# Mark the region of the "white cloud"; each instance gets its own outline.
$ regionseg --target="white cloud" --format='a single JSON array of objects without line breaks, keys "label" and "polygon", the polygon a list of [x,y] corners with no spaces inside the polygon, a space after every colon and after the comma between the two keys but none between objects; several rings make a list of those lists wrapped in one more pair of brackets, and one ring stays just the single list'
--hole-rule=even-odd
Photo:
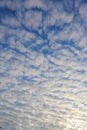
[{"label": "white cloud", "polygon": [[40,26],[41,26],[42,14],[34,11],[27,11],[26,10],[25,15],[24,23],[27,28],[31,28],[36,29]]},{"label": "white cloud", "polygon": [[78,46],[82,48],[85,48],[87,44],[87,37],[85,36],[83,36],[80,41],[79,40]]},{"label": "white cloud", "polygon": [[[54,10],[49,11],[49,12],[46,18],[45,17],[44,25],[47,26],[53,25],[60,26],[66,23],[68,24],[68,23],[72,22],[73,18],[73,14],[69,14],[65,12],[62,10],[60,11],[55,8],[52,9]],[[54,14],[55,14],[55,15],[54,16]],[[61,16],[61,14],[62,14],[62,15]]]},{"label": "white cloud", "polygon": [[[3,1],[1,0],[0,3],[0,7],[4,8],[5,7],[6,7],[12,10],[17,10],[21,8],[22,4],[21,0],[16,0],[18,1],[12,0],[7,0],[9,1],[5,0]],[[14,4],[13,5],[13,3],[14,3]]]},{"label": "white cloud", "polygon": [[0,1],[0,7],[2,7],[6,6],[6,0],[2,1]]},{"label": "white cloud", "polygon": [[[78,129],[79,124],[83,129],[87,128],[83,126],[84,123],[86,127],[87,114],[86,113],[87,109],[86,105],[87,97],[87,86],[86,88],[87,80],[87,49],[86,45],[87,43],[86,32],[84,26],[86,25],[81,25],[81,18],[86,22],[86,7],[84,4],[80,5],[80,1],[76,4],[77,10],[80,14],[79,19],[73,16],[73,13],[66,12],[63,5],[61,1],[59,2],[53,0],[49,1],[30,0],[26,0],[19,5],[20,1],[9,1],[8,3],[0,0],[2,7],[7,6],[9,9],[18,10],[19,15],[11,18],[11,16],[7,17],[6,22],[4,18],[4,24],[0,26],[0,44],[1,48],[0,53],[0,67],[1,65],[0,74],[0,83],[1,81],[0,90],[0,97],[1,101],[0,105],[1,121],[3,116],[7,116],[5,117],[2,122],[6,123],[6,119],[12,119],[14,118],[17,120],[12,121],[10,126],[14,126],[15,130],[20,129],[18,130],[27,129],[25,130],[31,129],[31,130],[35,129],[39,130],[44,129],[71,129],[71,127]],[[7,25],[11,25],[13,27],[17,25],[17,29],[11,28]],[[43,32],[39,34],[39,28],[40,26]],[[8,126],[8,130],[13,129],[12,128]],[[19,20],[18,25],[16,20],[17,18]],[[38,48],[39,51],[31,48]],[[42,14],[44,14],[43,21],[42,20]],[[44,50],[46,50],[46,54],[43,54]],[[11,114],[12,118],[9,117],[9,113]],[[43,11],[39,11],[44,9],[45,15]],[[53,26],[55,28],[48,29]],[[49,53],[50,50],[53,53]],[[13,125],[18,123],[19,121],[18,125]],[[69,6],[71,7],[72,2]],[[10,123],[10,120],[7,122]],[[19,18],[18,16],[21,15]],[[22,21],[23,19],[23,25]]]},{"label": "white cloud", "polygon": [[75,6],[77,9],[80,5],[82,0],[79,0],[75,1]]},{"label": "white cloud", "polygon": [[12,17],[6,17],[2,19],[2,23],[8,26],[13,27],[20,27],[20,23],[18,22],[16,18]]},{"label": "white cloud", "polygon": [[87,23],[87,13],[86,15],[87,9],[87,4],[85,2],[83,5],[82,3],[79,9],[79,12],[84,22],[85,20]]},{"label": "white cloud", "polygon": [[30,64],[32,65],[39,66],[42,64],[43,64],[44,58],[45,57],[41,54],[38,55],[38,54],[34,57],[33,61],[32,59]]},{"label": "white cloud", "polygon": [[35,7],[44,8],[44,6],[43,1],[39,0],[26,0],[24,3],[25,8],[29,9],[30,8]]}]

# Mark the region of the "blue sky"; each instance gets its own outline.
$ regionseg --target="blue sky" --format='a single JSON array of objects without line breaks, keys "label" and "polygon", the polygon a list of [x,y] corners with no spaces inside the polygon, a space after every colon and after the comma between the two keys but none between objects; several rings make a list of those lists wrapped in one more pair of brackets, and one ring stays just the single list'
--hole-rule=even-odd
[{"label": "blue sky", "polygon": [[87,122],[87,59],[87,4],[86,0],[0,0],[0,102],[0,124],[3,130],[7,129],[12,130],[29,130],[27,129],[36,130],[69,130],[73,129],[80,130],[86,130]]}]

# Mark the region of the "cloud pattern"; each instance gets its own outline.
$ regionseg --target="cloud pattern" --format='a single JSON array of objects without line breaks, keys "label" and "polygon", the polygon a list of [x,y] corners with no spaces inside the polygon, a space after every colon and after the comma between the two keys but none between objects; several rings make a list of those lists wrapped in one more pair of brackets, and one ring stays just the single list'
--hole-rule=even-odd
[{"label": "cloud pattern", "polygon": [[0,85],[0,127],[2,127],[2,130],[46,130],[87,130],[87,12],[87,2],[84,0],[46,0],[0,0]]}]

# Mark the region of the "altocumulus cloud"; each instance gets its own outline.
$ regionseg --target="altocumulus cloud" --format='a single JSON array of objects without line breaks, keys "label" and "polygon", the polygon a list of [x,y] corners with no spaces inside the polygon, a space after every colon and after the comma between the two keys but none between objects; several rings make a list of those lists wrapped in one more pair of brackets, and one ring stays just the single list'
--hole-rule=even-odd
[{"label": "altocumulus cloud", "polygon": [[73,129],[78,130],[87,130],[87,12],[87,5],[86,1],[82,0],[44,0],[0,0],[0,125],[2,129],[17,130],[69,130]]}]

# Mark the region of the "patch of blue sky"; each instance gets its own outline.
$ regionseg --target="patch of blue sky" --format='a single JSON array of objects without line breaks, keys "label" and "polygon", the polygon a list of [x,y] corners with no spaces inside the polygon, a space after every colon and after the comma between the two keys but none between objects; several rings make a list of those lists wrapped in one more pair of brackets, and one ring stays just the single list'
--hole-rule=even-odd
[{"label": "patch of blue sky", "polygon": [[80,69],[75,70],[75,71],[80,74],[85,74],[87,72],[83,69],[78,70]]},{"label": "patch of blue sky", "polygon": [[15,17],[16,17],[16,11],[9,9],[11,8],[5,7],[0,7],[0,18],[7,17],[8,15],[8,18],[12,16]]},{"label": "patch of blue sky", "polygon": [[22,23],[22,29],[23,29],[27,32],[29,32],[36,35],[36,36],[41,37],[42,36],[38,31],[38,30],[33,28],[32,26],[28,27],[25,27],[27,26]]},{"label": "patch of blue sky", "polygon": [[19,62],[20,64],[20,60],[18,59],[16,58],[18,57],[11,56],[11,57],[7,62],[10,64],[8,65],[14,64],[15,66],[15,63]]},{"label": "patch of blue sky", "polygon": [[7,75],[8,77],[8,73],[5,73],[1,72],[0,75],[0,77],[4,77],[4,79]]},{"label": "patch of blue sky", "polygon": [[[84,63],[87,63],[87,57],[85,57],[82,59],[80,60]],[[86,52],[86,54],[87,54],[87,53]]]},{"label": "patch of blue sky", "polygon": [[66,0],[65,0],[63,1],[64,9],[64,10],[68,12],[69,13],[73,12],[75,9],[75,0],[70,0],[72,1]]},{"label": "patch of blue sky", "polygon": [[33,83],[37,80],[34,80],[35,76],[30,77],[32,76],[16,76],[16,78],[19,84],[20,83],[24,83],[22,82],[27,81],[31,83]]},{"label": "patch of blue sky", "polygon": [[[46,11],[39,7],[35,6],[33,8],[32,6],[29,10],[40,12],[45,13]],[[28,9],[27,8],[27,10],[28,10]]]},{"label": "patch of blue sky", "polygon": [[49,49],[49,47],[45,47],[47,48],[42,49],[42,53],[45,55],[52,55],[52,50]]},{"label": "patch of blue sky", "polygon": [[5,89],[0,89],[0,92],[1,94],[5,92],[7,90]]},{"label": "patch of blue sky", "polygon": [[26,46],[24,47],[28,49],[33,46],[33,43],[35,46],[36,40],[37,39],[32,39],[34,38],[30,39],[28,40],[30,41],[23,42],[23,45]]},{"label": "patch of blue sky", "polygon": [[8,48],[11,52],[12,50],[14,54],[15,53],[17,55],[19,55],[27,57],[26,53],[22,52],[20,52],[22,51],[16,48],[12,48],[10,47]]},{"label": "patch of blue sky", "polygon": [[54,31],[54,34],[59,33],[61,32],[59,31],[63,31],[64,28],[68,26],[68,23],[65,23],[59,26],[54,24],[55,25],[48,25],[46,29],[46,34],[47,34],[52,31]]},{"label": "patch of blue sky", "polygon": [[1,43],[0,41],[0,47],[5,48],[9,48],[9,45],[6,43]]},{"label": "patch of blue sky", "polygon": [[84,86],[85,84],[87,88],[87,80],[86,80],[83,82]]},{"label": "patch of blue sky", "polygon": [[39,66],[31,65],[29,65],[29,67],[36,70],[39,69]]},{"label": "patch of blue sky", "polygon": [[48,54],[52,54],[52,50],[51,50],[49,45],[49,41],[47,42],[48,41],[44,41],[40,44],[38,46],[36,41],[36,46],[34,43],[34,47],[32,44],[30,48],[31,49],[33,49],[31,50],[38,52],[42,52],[44,55]]},{"label": "patch of blue sky", "polygon": [[[9,28],[14,28],[18,26],[17,19],[16,11],[14,11],[6,7],[2,8],[0,6],[0,23],[3,27],[4,26],[8,25]],[[9,20],[10,18],[10,22]],[[15,23],[16,23],[16,24],[15,25]]]}]

